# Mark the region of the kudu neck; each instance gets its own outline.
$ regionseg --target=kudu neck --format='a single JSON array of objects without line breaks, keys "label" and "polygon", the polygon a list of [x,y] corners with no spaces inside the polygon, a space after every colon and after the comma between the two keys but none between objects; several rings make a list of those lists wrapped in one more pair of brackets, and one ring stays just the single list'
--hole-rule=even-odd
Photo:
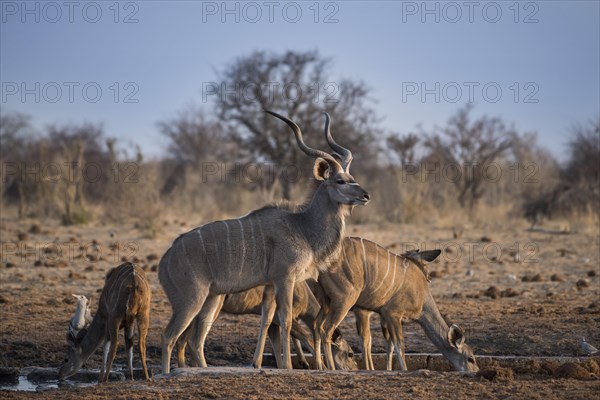
[{"label": "kudu neck", "polygon": [[418,321],[433,344],[447,357],[452,353],[453,349],[448,342],[447,335],[449,328],[439,311],[430,293],[427,293],[423,307],[422,314]]},{"label": "kudu neck", "polygon": [[339,250],[345,230],[345,216],[348,206],[338,203],[331,199],[328,193],[325,185],[321,184],[315,191],[311,200],[305,209],[300,215],[305,234],[316,253],[319,260],[316,261],[322,261]]},{"label": "kudu neck", "polygon": [[97,314],[96,314],[87,330],[87,332],[80,344],[81,348],[81,354],[82,362],[85,362],[95,351],[102,343],[105,338],[106,326],[104,319]]},{"label": "kudu neck", "polygon": [[313,326],[319,313],[321,307],[319,303],[311,291],[309,291],[306,312],[300,317],[309,327]]},{"label": "kudu neck", "polygon": [[[341,225],[344,221],[346,211],[350,207],[333,201],[327,192],[326,185],[320,184],[316,189],[312,197],[307,206],[302,213],[307,223],[312,225],[310,227],[318,230],[319,231],[326,227],[332,226],[331,223],[336,222],[338,223],[334,225]],[[328,225],[323,224],[328,223]]]}]

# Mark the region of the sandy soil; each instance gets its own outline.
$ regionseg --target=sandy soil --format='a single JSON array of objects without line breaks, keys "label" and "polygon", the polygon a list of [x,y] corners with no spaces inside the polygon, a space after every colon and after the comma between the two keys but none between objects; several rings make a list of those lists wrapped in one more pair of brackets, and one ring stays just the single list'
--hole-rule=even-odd
[{"label": "sandy soil", "polygon": [[[442,257],[430,266],[433,277],[431,288],[440,309],[447,318],[465,329],[468,342],[478,355],[563,356],[584,356],[579,344],[581,336],[600,348],[600,233],[591,230],[561,234],[528,232],[525,225],[497,222],[466,227],[461,237],[454,239],[452,226],[398,225],[349,225],[347,234],[371,239],[398,252],[417,247],[423,249],[442,248]],[[107,271],[125,259],[139,263],[147,268],[153,291],[148,353],[150,368],[157,373],[160,357],[160,334],[172,312],[158,281],[155,269],[159,258],[177,235],[198,225],[204,221],[167,221],[156,238],[148,238],[132,224],[63,227],[53,221],[5,219],[1,220],[0,305],[0,367],[59,367],[66,355],[65,334],[68,321],[75,307],[71,292],[90,297],[94,308]],[[431,372],[428,376],[381,372],[333,373],[302,372],[184,376],[150,382],[113,382],[104,386],[74,389],[64,388],[34,395],[41,398],[121,397],[134,398],[186,398],[192,396],[242,398],[324,397],[351,398],[428,398],[435,396],[501,398],[598,398],[600,373],[589,361],[585,366],[591,374],[581,376],[557,372],[558,361],[555,368],[536,370],[516,367],[490,377]],[[212,366],[238,367],[250,365],[258,326],[258,317],[222,315],[218,320],[207,341],[206,358]],[[417,325],[409,322],[405,327],[407,352],[437,352]],[[349,314],[342,326],[342,332],[355,350],[359,350],[353,316]],[[377,317],[373,318],[374,353],[385,351]],[[86,364],[86,368],[99,368],[101,356],[99,350]],[[24,398],[33,394],[2,392],[2,398]],[[117,366],[124,364],[125,356],[122,347],[117,356]]]}]

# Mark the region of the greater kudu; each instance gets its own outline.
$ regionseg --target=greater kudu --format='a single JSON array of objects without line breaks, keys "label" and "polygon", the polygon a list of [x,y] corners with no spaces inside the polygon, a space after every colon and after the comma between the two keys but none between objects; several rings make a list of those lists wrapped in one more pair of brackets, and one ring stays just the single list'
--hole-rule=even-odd
[{"label": "greater kudu", "polygon": [[149,319],[151,292],[145,273],[141,268],[130,263],[124,263],[108,271],[106,278],[105,285],[101,293],[97,311],[91,322],[84,322],[83,327],[81,322],[86,320],[80,316],[88,312],[82,306],[87,303],[87,298],[79,299],[77,310],[69,325],[67,336],[68,350],[68,361],[60,368],[59,379],[65,379],[75,374],[98,347],[104,345],[104,353],[102,366],[98,382],[106,382],[117,350],[118,330],[122,327],[124,331],[130,377],[133,379],[133,347],[134,325],[137,321],[139,337],[139,348],[140,358],[145,378],[149,379],[146,363],[146,339],[149,323]]},{"label": "greater kudu", "polygon": [[[350,151],[339,146],[336,150],[342,157],[342,165],[328,153],[308,147],[304,142],[300,128],[292,120],[270,111],[266,112],[284,121],[294,132],[298,146],[308,156],[316,158],[313,170],[314,176],[320,182],[309,201],[297,211],[274,205],[267,206],[236,219],[211,222],[178,237],[163,256],[159,265],[159,280],[172,306],[173,314],[163,334],[162,343],[162,373],[169,373],[171,353],[176,341],[203,307],[204,303],[219,295],[238,292],[269,283],[273,286],[277,305],[277,313],[282,333],[283,357],[283,368],[291,368],[290,343],[293,291],[294,285],[315,274],[315,268],[325,269],[339,255],[345,227],[345,218],[354,206],[366,204],[369,200],[369,194],[357,184],[346,168],[353,159]],[[326,113],[326,131],[328,131],[330,119]]]},{"label": "greater kudu", "polygon": [[[440,254],[439,250],[406,253],[402,255],[397,255],[376,244],[362,238],[350,237],[344,239],[342,254],[338,262],[327,270],[320,273],[319,278],[323,298],[322,311],[316,324],[315,337],[316,363],[320,364],[320,342],[323,341],[327,368],[335,368],[331,358],[331,349],[330,344],[333,330],[337,327],[352,307],[365,310],[378,312],[382,317],[389,332],[390,343],[394,345],[402,370],[406,369],[403,350],[402,318],[418,321],[429,338],[458,371],[477,371],[478,369],[472,350],[464,341],[464,334],[457,325],[448,326],[441,315],[430,291],[423,260],[432,261]],[[364,350],[371,341],[363,339],[363,357],[369,357],[370,351]],[[392,367],[388,357],[388,367]]]}]

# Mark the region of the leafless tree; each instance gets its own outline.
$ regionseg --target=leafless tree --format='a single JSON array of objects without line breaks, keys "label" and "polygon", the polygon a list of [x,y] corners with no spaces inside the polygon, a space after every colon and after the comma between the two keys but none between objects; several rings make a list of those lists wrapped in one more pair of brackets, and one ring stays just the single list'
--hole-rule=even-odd
[{"label": "leafless tree", "polygon": [[31,143],[32,129],[29,116],[16,112],[7,112],[4,109],[0,114],[0,160],[2,164],[1,189],[0,194],[10,202],[15,202],[18,206],[18,214],[20,218],[24,216],[28,198],[31,197],[31,189],[27,183],[23,179],[25,175],[21,173],[21,162],[27,159],[28,149]]},{"label": "leafless tree", "polygon": [[597,182],[600,176],[600,172],[597,166],[600,159],[600,117],[583,124],[576,124],[571,130],[571,138],[569,142],[570,158],[565,171],[565,175],[570,175],[572,180],[587,180],[591,182]]},{"label": "leafless tree", "polygon": [[298,152],[292,151],[294,144],[290,137],[280,134],[282,127],[260,110],[270,109],[303,122],[305,131],[315,146],[325,146],[324,138],[315,133],[322,131],[322,112],[327,111],[336,122],[334,133],[343,143],[352,143],[360,160],[367,160],[365,152],[373,149],[373,138],[377,130],[375,113],[368,106],[369,90],[363,82],[346,79],[331,79],[328,72],[331,66],[330,60],[322,57],[316,51],[300,52],[288,51],[280,54],[257,51],[247,56],[237,59],[220,73],[213,89],[216,89],[215,104],[221,119],[227,122],[235,133],[233,138],[249,156],[253,160],[261,160],[281,166],[277,180],[281,188],[283,198],[290,199],[293,180],[288,175],[287,166],[301,165]]},{"label": "leafless tree", "polygon": [[414,164],[417,145],[421,139],[414,133],[410,133],[403,136],[395,134],[389,135],[386,139],[387,149],[393,156],[397,158],[401,168],[405,168],[406,166]]},{"label": "leafless tree", "polygon": [[110,172],[112,167],[110,163],[110,157],[104,144],[104,136],[102,124],[83,123],[79,125],[57,125],[49,126],[47,130],[50,145],[49,152],[62,167],[57,195],[61,198],[63,209],[62,219],[65,224],[84,222],[89,219],[86,202],[89,200],[98,202],[103,201],[107,185],[111,180]]},{"label": "leafless tree", "polygon": [[598,166],[600,165],[600,116],[595,119],[591,119],[586,123],[573,126],[569,143],[569,159],[563,171],[562,176],[563,184],[571,185],[573,188],[569,197],[570,206],[571,210],[584,210],[589,207],[597,212],[600,210],[600,170]]},{"label": "leafless tree", "polygon": [[227,150],[229,138],[223,125],[218,120],[209,117],[204,110],[192,107],[189,107],[172,119],[159,122],[158,127],[161,133],[169,140],[167,150],[169,156],[179,162],[192,165],[196,167],[203,161],[210,161],[220,157],[218,156]]},{"label": "leafless tree", "polygon": [[490,164],[502,157],[512,145],[516,132],[512,129],[507,127],[501,118],[484,116],[474,120],[469,117],[473,106],[467,105],[450,118],[446,126],[442,128],[436,128],[433,134],[429,135],[424,144],[430,151],[430,157],[437,162],[441,162],[440,169],[451,167],[460,173],[454,174],[452,181],[456,185],[460,206],[472,212],[485,192],[487,184],[490,180],[487,169]]},{"label": "leafless tree", "polygon": [[228,159],[233,151],[231,138],[226,131],[224,125],[216,119],[211,117],[202,109],[194,107],[188,107],[174,118],[158,122],[159,131],[168,139],[167,152],[167,157],[163,162],[166,172],[163,185],[160,191],[162,197],[170,194],[178,187],[184,187],[190,169],[200,170],[202,162],[211,162],[221,159]]}]

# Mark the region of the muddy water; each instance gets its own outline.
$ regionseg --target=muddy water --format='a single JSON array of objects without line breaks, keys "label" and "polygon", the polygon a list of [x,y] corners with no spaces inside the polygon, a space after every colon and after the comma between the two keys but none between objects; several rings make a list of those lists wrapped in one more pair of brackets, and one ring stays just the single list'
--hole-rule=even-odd
[{"label": "muddy water", "polygon": [[61,387],[69,387],[80,388],[94,385],[96,383],[84,382],[80,382],[69,380],[64,381],[50,380],[43,382],[37,382],[29,379],[27,375],[20,375],[18,378],[18,383],[12,385],[8,384],[4,385],[0,385],[0,390],[23,391],[44,391],[54,389]]},{"label": "muddy water", "polygon": [[[98,379],[100,370],[81,370],[67,380],[61,381],[57,380],[58,374],[58,369],[54,368],[48,368],[28,367],[20,370],[17,382],[6,382],[0,383],[0,390],[25,391],[45,391],[62,387],[69,387],[80,388],[95,385]],[[109,380],[125,380],[124,373],[112,371],[109,376]]]},{"label": "muddy water", "polygon": [[[95,385],[99,374],[99,370],[81,370],[71,378],[65,381],[58,381],[56,378],[58,370],[54,368],[44,368],[28,367],[20,370],[17,382],[12,384],[6,383],[0,384],[0,390],[23,391],[35,391],[40,392],[65,387],[82,388]],[[514,369],[518,373],[534,374],[547,373],[554,370],[560,365],[567,363],[582,363],[595,358],[585,357],[568,357],[556,356],[552,357],[546,356],[539,357],[517,356],[477,356],[479,366],[483,368],[496,365]],[[450,365],[441,354],[429,353],[408,353],[406,357],[409,370],[451,371]],[[224,374],[223,367],[210,367],[206,369],[187,368],[183,370],[220,374]],[[375,353],[373,359],[376,369],[380,370],[384,369],[385,354]],[[110,375],[110,380],[125,380],[125,375],[121,372],[112,371]],[[135,379],[141,378],[141,370],[134,370]],[[264,361],[267,365],[272,355],[266,352]],[[247,368],[248,372],[260,372],[251,368]],[[312,357],[307,355],[308,362],[312,364]],[[240,374],[241,370],[235,373]]]}]

